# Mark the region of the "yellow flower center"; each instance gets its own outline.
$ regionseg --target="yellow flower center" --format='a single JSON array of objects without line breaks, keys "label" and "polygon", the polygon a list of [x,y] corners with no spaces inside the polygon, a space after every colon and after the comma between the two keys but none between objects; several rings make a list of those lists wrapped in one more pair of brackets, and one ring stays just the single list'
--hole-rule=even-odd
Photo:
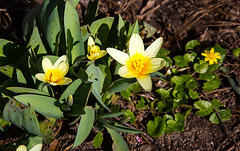
[{"label": "yellow flower center", "polygon": [[207,57],[211,60],[214,60],[216,57],[215,53],[209,52],[211,51],[206,50],[205,53],[209,56]]},{"label": "yellow flower center", "polygon": [[93,55],[100,52],[100,47],[96,45],[94,45],[90,50],[90,56],[94,56]]},{"label": "yellow flower center", "polygon": [[47,71],[47,73],[45,75],[46,81],[57,83],[58,82],[61,80],[61,76],[60,78],[61,72],[58,70],[51,70]]},{"label": "yellow flower center", "polygon": [[146,57],[141,54],[136,54],[132,56],[127,62],[127,68],[129,69],[129,73],[130,72],[137,77],[138,76],[144,74],[145,69],[147,60],[148,60],[148,57]]}]

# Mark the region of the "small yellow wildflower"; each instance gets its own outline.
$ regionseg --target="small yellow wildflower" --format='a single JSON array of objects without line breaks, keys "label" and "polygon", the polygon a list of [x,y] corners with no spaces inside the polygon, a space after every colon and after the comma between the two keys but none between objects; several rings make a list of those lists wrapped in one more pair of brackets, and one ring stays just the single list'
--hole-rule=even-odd
[{"label": "small yellow wildflower", "polygon": [[42,61],[42,66],[44,73],[39,73],[34,76],[39,80],[50,84],[54,86],[59,85],[66,85],[72,82],[72,80],[70,78],[64,77],[67,73],[69,69],[69,66],[67,62],[67,57],[66,55],[62,55],[54,64],[53,66],[52,62],[49,59],[45,57]]},{"label": "small yellow wildflower", "polygon": [[157,54],[160,49],[163,42],[163,37],[159,38],[156,40],[144,51],[144,46],[143,42],[141,38],[138,34],[133,34],[130,39],[129,44],[129,55],[123,52],[113,48],[107,48],[107,52],[116,60],[123,65],[118,71],[119,75],[125,78],[136,78],[139,83],[145,90],[150,91],[151,91],[152,87],[152,83],[150,75],[150,73],[157,71],[162,68],[165,64],[165,60],[161,58],[155,58]]},{"label": "small yellow wildflower", "polygon": [[88,59],[92,60],[96,60],[106,55],[108,53],[104,50],[100,50],[100,47],[96,45],[95,44],[95,43],[92,37],[90,36],[88,39],[88,46],[87,51],[88,49],[88,53],[87,55]]},{"label": "small yellow wildflower", "polygon": [[209,61],[210,66],[211,65],[215,63],[217,63],[217,59],[221,59],[220,53],[216,52],[214,54],[214,48],[211,48],[210,52],[209,50],[205,50],[204,52],[206,53],[201,53],[201,55],[205,57],[204,61]]}]

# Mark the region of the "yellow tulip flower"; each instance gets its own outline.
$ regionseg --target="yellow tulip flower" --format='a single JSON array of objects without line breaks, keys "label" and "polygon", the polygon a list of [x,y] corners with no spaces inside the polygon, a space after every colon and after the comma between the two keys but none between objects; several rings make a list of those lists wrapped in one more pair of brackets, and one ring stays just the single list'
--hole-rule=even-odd
[{"label": "yellow tulip flower", "polygon": [[87,51],[88,49],[88,53],[87,55],[88,59],[92,60],[96,60],[106,55],[107,52],[104,50],[100,50],[100,47],[96,45],[95,44],[95,43],[92,37],[90,36],[88,39],[88,46]]},{"label": "yellow tulip flower", "polygon": [[139,83],[145,90],[150,91],[151,91],[152,87],[152,83],[150,75],[150,73],[160,70],[165,64],[166,63],[164,59],[160,58],[155,58],[162,45],[163,41],[163,38],[161,37],[157,39],[144,51],[144,46],[143,42],[141,38],[138,34],[133,34],[130,39],[129,44],[129,56],[128,54],[113,48],[107,48],[107,51],[111,57],[112,57],[121,64],[123,65],[119,70],[118,72],[121,77],[128,78],[136,78]]},{"label": "yellow tulip flower", "polygon": [[204,52],[206,53],[201,53],[201,55],[205,57],[204,61],[209,61],[210,66],[211,65],[215,63],[217,63],[217,59],[221,59],[220,53],[216,52],[215,54],[214,49],[215,48],[211,48],[210,52],[209,50],[205,50]]},{"label": "yellow tulip flower", "polygon": [[65,77],[64,77],[67,73],[69,69],[69,65],[67,62],[67,57],[66,55],[62,55],[54,64],[53,66],[52,62],[49,59],[45,57],[42,61],[42,66],[44,73],[39,73],[34,76],[37,78],[37,79],[46,83],[48,83],[54,86],[59,85],[67,85],[71,83],[72,81],[72,79]]}]

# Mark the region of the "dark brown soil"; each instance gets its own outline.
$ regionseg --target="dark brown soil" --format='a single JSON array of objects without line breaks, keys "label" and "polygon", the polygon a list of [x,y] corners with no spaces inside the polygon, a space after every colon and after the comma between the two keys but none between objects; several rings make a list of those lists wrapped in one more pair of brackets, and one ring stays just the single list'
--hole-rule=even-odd
[{"label": "dark brown soil", "polygon": [[[217,43],[227,50],[227,55],[224,61],[223,65],[231,69],[232,76],[239,80],[239,58],[232,56],[232,50],[240,46],[240,1],[234,0],[185,0],[185,1],[171,0],[100,0],[98,18],[106,16],[116,16],[120,13],[123,18],[132,22],[137,20],[141,21],[144,20],[157,28],[157,33],[153,36],[156,38],[160,36],[164,37],[164,48],[171,50],[171,56],[184,53],[184,49],[185,45],[189,40],[196,39],[201,42],[204,47],[212,46]],[[131,124],[127,126],[138,128],[143,131],[143,134],[132,134],[120,133],[126,141],[130,150],[150,151],[165,150],[199,150],[203,151],[208,150],[239,150],[235,147],[240,145],[240,107],[239,96],[232,88],[224,76],[219,72],[218,74],[222,82],[221,87],[213,92],[206,95],[211,99],[216,98],[221,101],[224,105],[232,110],[232,118],[220,125],[215,125],[208,121],[208,117],[201,117],[191,113],[187,118],[185,124],[185,128],[183,132],[177,132],[170,134],[165,134],[158,138],[153,138],[148,135],[146,131],[146,122],[150,119],[148,111],[140,111],[134,108],[132,103],[125,100],[119,101],[119,105],[124,109],[128,108],[135,112],[136,120],[135,125]],[[21,23],[24,16],[30,9],[42,2],[41,0],[9,0],[0,1],[0,38],[8,39],[18,43],[24,44],[22,37]],[[44,150],[52,148],[52,150],[72,150],[72,146],[74,141],[78,125],[75,125],[70,128],[65,122],[52,145],[44,145]],[[109,135],[105,132],[104,136],[105,140],[101,148],[95,149],[92,144],[94,135],[90,135],[86,141],[74,150],[111,150],[111,140]],[[14,141],[23,135],[23,131],[15,127],[12,127],[4,133],[0,131],[0,146]],[[81,20],[88,4],[88,0],[81,0],[77,8]],[[138,142],[136,138],[138,136],[143,142]],[[201,98],[207,99],[201,95]],[[53,147],[55,145],[58,147]]]}]

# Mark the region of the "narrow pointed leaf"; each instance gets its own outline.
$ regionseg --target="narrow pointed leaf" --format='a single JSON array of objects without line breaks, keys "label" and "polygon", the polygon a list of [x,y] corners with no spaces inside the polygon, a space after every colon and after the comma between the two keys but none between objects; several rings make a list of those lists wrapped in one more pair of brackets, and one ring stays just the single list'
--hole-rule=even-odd
[{"label": "narrow pointed leaf", "polygon": [[89,135],[91,130],[93,126],[95,116],[95,112],[94,108],[90,107],[91,106],[86,106],[84,110],[85,110],[86,114],[82,116],[80,121],[77,133],[76,138],[74,142],[73,148],[75,148],[75,147],[80,145],[88,136]]}]

